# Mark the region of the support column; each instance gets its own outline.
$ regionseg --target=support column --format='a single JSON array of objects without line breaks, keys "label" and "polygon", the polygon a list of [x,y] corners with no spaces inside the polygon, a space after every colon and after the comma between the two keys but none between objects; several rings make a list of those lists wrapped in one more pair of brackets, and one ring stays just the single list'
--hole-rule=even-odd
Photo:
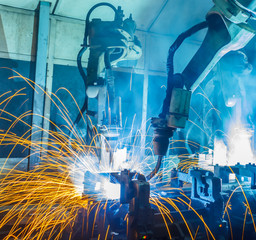
[{"label": "support column", "polygon": [[146,133],[147,124],[147,111],[148,93],[148,89],[149,71],[149,59],[150,55],[149,50],[150,52],[149,45],[150,36],[148,33],[146,36],[145,43],[145,47],[144,49],[145,53],[144,72],[143,92],[143,97],[142,114],[142,118],[141,135],[142,133],[141,140],[141,157],[143,160],[145,153]]},{"label": "support column", "polygon": [[45,131],[43,133],[43,139],[45,139],[45,141],[48,141],[49,134],[48,133],[50,126],[50,121],[49,123],[50,118],[51,104],[52,103],[50,98],[51,96],[53,80],[54,60],[55,45],[56,35],[56,24],[57,22],[55,18],[51,18],[50,21],[50,28],[49,47],[48,58],[47,67],[46,86],[46,91],[48,95],[45,99],[44,114],[44,122],[43,127]]},{"label": "support column", "polygon": [[37,51],[36,58],[35,81],[35,85],[36,83],[35,89],[33,103],[32,131],[31,140],[32,142],[28,167],[29,170],[34,168],[39,163],[40,157],[39,144],[35,149],[34,145],[40,143],[42,139],[43,118],[44,108],[44,97],[45,99],[44,93],[40,88],[45,90],[46,82],[46,70],[48,47],[49,28],[50,18],[50,2],[40,1],[39,6],[39,17],[38,28]]}]

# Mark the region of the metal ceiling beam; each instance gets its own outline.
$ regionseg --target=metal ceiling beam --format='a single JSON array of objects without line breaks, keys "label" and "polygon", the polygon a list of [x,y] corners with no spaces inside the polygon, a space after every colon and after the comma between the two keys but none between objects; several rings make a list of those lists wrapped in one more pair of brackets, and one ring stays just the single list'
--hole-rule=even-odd
[{"label": "metal ceiling beam", "polygon": [[48,2],[40,1],[39,6],[39,17],[38,28],[37,51],[36,58],[35,81],[35,88],[33,102],[32,130],[31,139],[32,144],[31,147],[30,156],[28,164],[28,170],[32,169],[39,163],[40,159],[40,150],[37,148],[41,146],[35,143],[40,143],[42,139],[43,118],[44,106],[44,95],[43,91],[45,90],[46,82],[46,68],[47,64],[48,44],[49,31],[50,17],[50,3]]},{"label": "metal ceiling beam", "polygon": [[147,30],[147,32],[150,32],[151,29],[155,23],[158,19],[165,8],[169,0],[165,0],[165,1],[159,11],[154,19],[150,24]]},{"label": "metal ceiling beam", "polygon": [[55,4],[53,8],[52,13],[54,15],[58,8],[60,4],[61,0],[56,0]]}]

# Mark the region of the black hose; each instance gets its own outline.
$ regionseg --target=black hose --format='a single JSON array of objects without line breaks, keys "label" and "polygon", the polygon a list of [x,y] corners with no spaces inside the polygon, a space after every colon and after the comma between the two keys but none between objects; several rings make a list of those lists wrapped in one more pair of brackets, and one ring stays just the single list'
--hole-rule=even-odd
[{"label": "black hose", "polygon": [[177,50],[186,38],[187,38],[199,31],[207,27],[208,25],[209,24],[205,21],[204,21],[192,27],[186,31],[180,34],[175,41],[171,46],[169,49],[167,61],[167,73],[173,75],[174,73],[173,61],[174,55]]},{"label": "black hose", "polygon": [[204,21],[192,27],[178,36],[174,43],[170,46],[168,53],[167,62],[167,73],[168,77],[167,80],[167,84],[166,97],[163,104],[163,108],[161,114],[158,116],[164,119],[169,110],[169,105],[171,98],[172,89],[175,87],[180,87],[178,86],[184,84],[180,82],[176,83],[173,78],[174,74],[174,55],[177,50],[181,45],[185,39],[189,37],[193,34],[207,27],[208,23]]},{"label": "black hose", "polygon": [[87,49],[86,45],[85,47],[84,45],[79,52],[77,56],[77,63],[79,72],[82,77],[82,78],[84,82],[85,88],[85,98],[84,103],[81,109],[71,127],[69,135],[69,139],[71,139],[73,135],[73,131],[72,131],[74,127],[78,124],[82,117],[84,112],[87,111],[88,107],[88,97],[86,93],[87,85],[87,74],[84,70],[82,66],[82,57],[84,53]]},{"label": "black hose", "polygon": [[82,66],[82,56],[87,49],[87,47],[82,47],[82,48],[79,52],[77,58],[77,63],[79,72],[82,77],[84,81],[85,89],[85,98],[84,103],[82,107],[80,112],[78,114],[75,121],[74,120],[73,126],[77,124],[81,120],[83,113],[87,110],[88,106],[88,97],[86,93],[87,85],[87,75]]},{"label": "black hose", "polygon": [[156,165],[153,171],[147,176],[146,177],[147,182],[148,181],[154,177],[159,170],[160,169],[163,157],[164,156],[158,156],[158,160]]}]

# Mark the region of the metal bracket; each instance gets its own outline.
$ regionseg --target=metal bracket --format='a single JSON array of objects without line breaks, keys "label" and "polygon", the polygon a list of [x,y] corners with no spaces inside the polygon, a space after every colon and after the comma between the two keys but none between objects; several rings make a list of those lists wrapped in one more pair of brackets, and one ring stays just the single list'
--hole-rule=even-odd
[{"label": "metal bracket", "polygon": [[220,178],[221,178],[223,183],[230,183],[230,179],[229,178],[230,174],[235,174],[238,179],[242,177],[246,177],[250,178],[250,182],[248,181],[246,182],[250,183],[251,187],[251,189],[256,189],[256,165],[249,163],[251,164],[243,165],[238,164],[234,166],[223,166],[215,165],[214,168],[214,174]]},{"label": "metal bracket", "polygon": [[213,203],[222,199],[221,194],[221,180],[220,178],[215,176],[212,172],[206,170],[202,170],[197,168],[193,168],[187,173],[180,172],[175,169],[173,169],[171,174],[172,176],[172,181],[171,183],[173,187],[181,187],[185,181],[192,184],[191,195],[191,199],[198,199],[205,202]]}]

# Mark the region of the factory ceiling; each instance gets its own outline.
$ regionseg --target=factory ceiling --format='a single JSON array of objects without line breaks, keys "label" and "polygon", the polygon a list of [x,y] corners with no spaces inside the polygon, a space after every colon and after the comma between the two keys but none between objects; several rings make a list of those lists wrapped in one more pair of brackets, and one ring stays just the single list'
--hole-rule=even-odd
[{"label": "factory ceiling", "polygon": [[[211,0],[134,0],[110,0],[105,2],[111,3],[115,6],[121,5],[127,18],[131,12],[137,24],[137,29],[165,35],[176,35],[187,28],[203,20],[207,12],[211,7],[213,5]],[[104,1],[96,0],[50,0],[52,6],[51,8],[52,14],[78,19],[84,20],[87,12],[95,4]],[[13,7],[31,10],[35,10],[37,8],[39,0],[0,0],[0,4]],[[107,8],[102,7],[95,11],[95,17],[101,17],[106,16],[106,20],[111,20],[113,13]]]}]

